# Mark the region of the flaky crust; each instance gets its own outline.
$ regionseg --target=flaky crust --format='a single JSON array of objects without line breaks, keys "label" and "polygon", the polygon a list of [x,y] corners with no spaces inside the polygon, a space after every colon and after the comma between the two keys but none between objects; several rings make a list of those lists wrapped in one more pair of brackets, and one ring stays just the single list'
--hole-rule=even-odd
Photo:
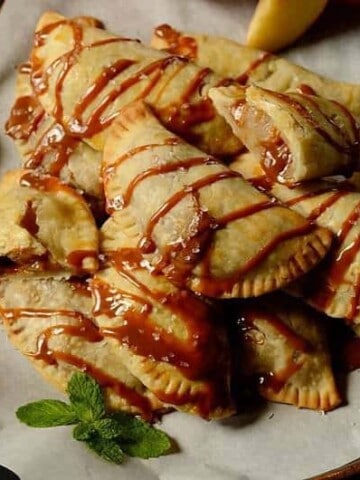
[{"label": "flaky crust", "polygon": [[[205,214],[205,221],[223,224],[222,229],[209,226],[203,230],[211,234],[211,240],[203,252],[207,259],[193,260],[186,278],[186,285],[195,291],[219,297],[256,296],[280,287],[304,273],[317,263],[325,254],[331,244],[331,235],[324,229],[312,229],[301,216],[279,205],[268,204],[269,199],[245,182],[241,176],[233,176],[227,167],[174,136],[161,126],[145,105],[138,102],[123,110],[114,123],[105,146],[103,162],[104,187],[109,209],[114,209],[126,219],[133,217],[135,221],[125,220],[123,225],[137,223],[142,236],[146,235],[156,213],[168,208],[168,212],[153,225],[151,238],[162,256],[169,246],[187,242],[197,237],[200,228],[199,223]],[[159,258],[155,255],[152,261],[156,263]],[[209,177],[214,180],[207,185]],[[197,191],[196,186],[201,184],[201,188]]]},{"label": "flaky crust", "polygon": [[196,33],[178,32],[168,25],[167,28],[156,27],[151,42],[153,47],[183,55],[189,56],[189,44],[191,44],[190,57],[202,67],[209,67],[221,76],[238,79],[243,84],[250,84],[255,83],[261,87],[280,92],[294,91],[303,84],[308,85],[318,94],[326,98],[334,100],[346,106],[355,116],[360,117],[360,89],[359,85],[336,81],[322,76],[284,59],[238,43],[232,40],[221,37]]},{"label": "flaky crust", "polygon": [[[77,285],[62,279],[46,278],[35,275],[24,278],[13,275],[0,280],[0,313],[10,341],[33,365],[42,376],[57,388],[65,393],[70,376],[81,367],[95,376],[102,385],[104,381],[106,400],[110,408],[148,415],[154,410],[164,407],[125,366],[119,356],[117,346],[96,335],[96,326],[91,321],[92,299],[86,292],[86,283],[79,289]],[[41,348],[41,339],[51,331],[47,343],[47,350],[55,353],[56,362],[47,361],[36,354]],[[119,386],[133,393],[133,397],[119,395]],[[92,330],[93,338],[86,338],[80,327]],[[105,378],[97,377],[95,370],[100,371],[107,380],[107,385]],[[148,407],[150,411],[144,411],[143,405]],[[78,335],[74,334],[74,330],[78,329]]]},{"label": "flaky crust", "polygon": [[[47,112],[54,115],[58,121],[64,125],[65,129],[84,138],[95,149],[102,150],[108,126],[123,106],[136,99],[141,97],[151,104],[163,122],[176,131],[195,140],[200,147],[212,153],[227,154],[239,150],[241,144],[231,133],[228,127],[221,117],[217,115],[206,95],[209,88],[219,82],[220,78],[208,70],[199,67],[178,56],[172,56],[146,47],[137,41],[117,37],[104,30],[81,26],[53,12],[47,12],[40,18],[36,31],[41,40],[36,42],[31,55],[31,61],[34,68],[33,77],[33,85],[39,84],[38,98]],[[75,41],[78,37],[83,38],[76,51],[76,60],[67,63]],[[68,72],[63,82],[61,77],[63,68]],[[86,93],[92,90],[96,93],[86,98]],[[59,58],[55,68],[50,67]]]},{"label": "flaky crust", "polygon": [[326,338],[322,323],[315,312],[298,304],[292,299],[287,298],[283,293],[263,300],[239,307],[238,315],[241,320],[241,341],[238,347],[241,353],[243,373],[247,376],[259,376],[258,389],[262,396],[271,401],[292,404],[300,408],[304,408],[327,411],[336,408],[342,401],[337,388],[332,370]]}]

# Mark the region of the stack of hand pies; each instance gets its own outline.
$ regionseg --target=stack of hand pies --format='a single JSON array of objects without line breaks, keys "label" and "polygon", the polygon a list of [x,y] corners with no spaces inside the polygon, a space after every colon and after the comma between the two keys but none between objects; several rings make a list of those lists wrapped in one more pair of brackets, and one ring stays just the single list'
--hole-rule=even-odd
[{"label": "stack of hand pies", "polygon": [[54,12],[46,12],[37,25],[29,61],[17,68],[16,99],[5,129],[20,151],[21,167],[6,174],[0,182],[0,313],[9,339],[48,380],[64,390],[74,370],[86,371],[104,387],[109,408],[120,409],[151,419],[154,413],[176,408],[208,419],[230,416],[236,411],[231,385],[252,385],[267,399],[313,409],[330,410],[342,403],[332,370],[326,332],[339,317],[356,333],[360,332],[360,198],[356,173],[359,162],[359,130],[356,118],[360,113],[360,86],[335,83],[281,59],[219,38],[181,33],[164,24],[156,29],[150,48],[135,40],[116,36],[103,29],[100,22],[88,17],[66,18]]}]

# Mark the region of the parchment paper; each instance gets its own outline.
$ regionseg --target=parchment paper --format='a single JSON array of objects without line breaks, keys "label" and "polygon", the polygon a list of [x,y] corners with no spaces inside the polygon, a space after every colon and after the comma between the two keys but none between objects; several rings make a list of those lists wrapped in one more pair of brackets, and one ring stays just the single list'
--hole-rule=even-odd
[{"label": "parchment paper", "polygon": [[[222,422],[207,422],[182,414],[172,414],[164,417],[162,427],[178,441],[182,452],[155,460],[143,461],[131,459],[122,467],[113,466],[95,457],[81,444],[71,439],[71,430],[65,427],[43,430],[31,429],[18,423],[13,413],[19,405],[41,398],[61,397],[43,382],[26,361],[10,347],[4,333],[0,330],[0,464],[10,467],[24,480],[104,480],[121,479],[144,480],[299,480],[334,467],[360,456],[360,372],[354,372],[350,377],[348,392],[349,405],[326,415],[315,412],[303,411],[287,406],[270,404],[262,411],[250,414],[245,412],[233,419]],[[0,17],[0,124],[4,124],[12,101],[15,76],[15,66],[26,58],[30,48],[34,26],[40,14],[47,9],[54,9],[66,15],[93,15],[103,20],[108,28],[114,32],[147,40],[153,27],[165,21],[181,28],[229,36],[237,40],[243,40],[255,2],[236,0],[42,0],[5,0]],[[355,12],[347,16],[342,13],[322,20],[302,42],[287,53],[297,62],[339,79],[356,82],[360,74],[359,42],[360,24]],[[0,134],[0,172],[16,165],[18,157],[9,139]]]}]

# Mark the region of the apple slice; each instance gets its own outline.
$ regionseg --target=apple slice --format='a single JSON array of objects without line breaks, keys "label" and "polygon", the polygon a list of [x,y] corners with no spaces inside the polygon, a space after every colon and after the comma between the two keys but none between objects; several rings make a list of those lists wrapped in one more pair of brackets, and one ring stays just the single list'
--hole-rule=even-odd
[{"label": "apple slice", "polygon": [[318,17],[324,9],[328,0],[259,0],[248,29],[247,38],[247,45],[264,50],[274,52],[290,44],[302,35]]}]

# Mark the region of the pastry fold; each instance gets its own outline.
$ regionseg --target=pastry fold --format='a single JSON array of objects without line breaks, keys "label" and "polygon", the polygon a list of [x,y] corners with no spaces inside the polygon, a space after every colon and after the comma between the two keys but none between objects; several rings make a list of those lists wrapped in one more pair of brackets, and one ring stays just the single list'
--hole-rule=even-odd
[{"label": "pastry fold", "polygon": [[200,66],[210,68],[220,76],[234,79],[242,85],[255,84],[269,90],[280,92],[295,91],[300,87],[329,99],[334,100],[347,107],[356,117],[360,117],[360,85],[335,81],[308,70],[285,59],[238,43],[222,37],[195,33],[180,32],[168,25],[161,25],[155,29],[151,42],[151,46],[175,54],[187,56]]},{"label": "pastry fold", "polygon": [[82,25],[53,12],[47,12],[41,17],[37,26],[31,58],[32,71],[31,78],[34,90],[45,110],[64,126],[66,132],[82,138],[95,149],[102,150],[108,127],[122,108],[132,101],[142,98],[151,104],[162,122],[171,129],[195,142],[202,148],[212,153],[227,154],[238,151],[240,147],[240,143],[223,120],[216,112],[207,96],[207,89],[218,84],[221,79],[208,69],[203,69],[192,63],[183,57],[171,55],[146,47],[136,40],[118,37],[104,30]]},{"label": "pastry fold", "polygon": [[57,266],[68,270],[74,274],[94,273],[98,266],[98,254],[99,244],[98,233],[94,219],[86,203],[80,194],[54,177],[43,175],[39,175],[29,170],[13,170],[4,175],[0,184],[0,212],[2,220],[0,231],[0,256],[5,257],[19,264],[35,262],[33,268],[37,268],[36,260],[46,261],[50,269]]},{"label": "pastry fold", "polygon": [[[100,167],[101,153],[95,150],[75,136],[65,133],[64,128],[50,115],[46,113],[33,90],[30,79],[32,69],[29,61],[19,66],[17,73],[15,100],[5,127],[5,132],[13,139],[20,154],[23,167],[58,177],[67,184],[84,192],[88,197],[102,200],[103,192],[100,177]],[[90,22],[91,19],[80,20]]]},{"label": "pastry fold", "polygon": [[291,287],[292,291],[301,296],[314,307],[332,317],[345,318],[356,331],[360,332],[360,226],[360,193],[347,181],[323,180],[315,181],[292,188],[269,180],[262,168],[259,159],[250,154],[243,154],[229,166],[240,173],[254,185],[271,195],[309,220],[332,231],[335,236],[334,246],[325,260],[313,271]]},{"label": "pastry fold", "polygon": [[151,262],[154,268],[162,272],[173,282],[209,296],[218,297],[256,296],[280,287],[293,280],[314,266],[326,253],[332,241],[329,231],[315,227],[300,216],[278,204],[251,186],[241,177],[214,158],[208,156],[166,130],[142,102],[137,102],[122,110],[113,124],[104,149],[103,164],[104,189],[109,212],[116,211],[124,229],[128,224],[130,232],[137,228],[140,235],[138,246],[142,252],[151,254]]},{"label": "pastry fold", "polygon": [[249,87],[233,86],[210,89],[209,95],[218,111],[228,122],[249,151],[260,159],[262,167],[269,178],[286,184],[293,185],[303,181],[336,174],[348,174],[359,165],[359,127],[355,119],[347,109],[338,103],[312,94],[294,93],[285,94],[264,89],[254,85]]},{"label": "pastry fold", "polygon": [[142,415],[146,418],[151,418],[152,412],[164,408],[163,404],[129,371],[123,363],[116,345],[102,336],[91,316],[93,301],[85,283],[55,278],[43,278],[35,274],[26,278],[15,275],[0,278],[0,314],[10,341],[34,366],[45,379],[64,392],[71,375],[79,369],[91,375],[104,389],[108,406],[115,410],[119,409]]},{"label": "pastry fold", "polygon": [[116,220],[117,212],[102,226],[102,250],[107,262],[89,283],[94,299],[93,314],[102,334],[117,344],[124,363],[137,378],[165,404],[170,405],[178,409],[207,418],[218,418],[228,416],[234,412],[230,394],[230,366],[229,349],[225,331],[218,317],[220,313],[214,305],[189,291],[172,285],[163,275],[155,274],[146,258],[142,256],[137,247],[135,237],[127,235]]},{"label": "pastry fold", "polygon": [[239,330],[239,342],[238,346],[242,373],[247,378],[251,377],[257,379],[257,387],[261,395],[270,401],[292,404],[298,407],[326,411],[336,408],[341,402],[341,398],[338,392],[332,370],[325,332],[317,313],[301,305],[296,305],[294,299],[287,298],[283,293],[278,295],[253,302],[238,307],[237,314]]}]

